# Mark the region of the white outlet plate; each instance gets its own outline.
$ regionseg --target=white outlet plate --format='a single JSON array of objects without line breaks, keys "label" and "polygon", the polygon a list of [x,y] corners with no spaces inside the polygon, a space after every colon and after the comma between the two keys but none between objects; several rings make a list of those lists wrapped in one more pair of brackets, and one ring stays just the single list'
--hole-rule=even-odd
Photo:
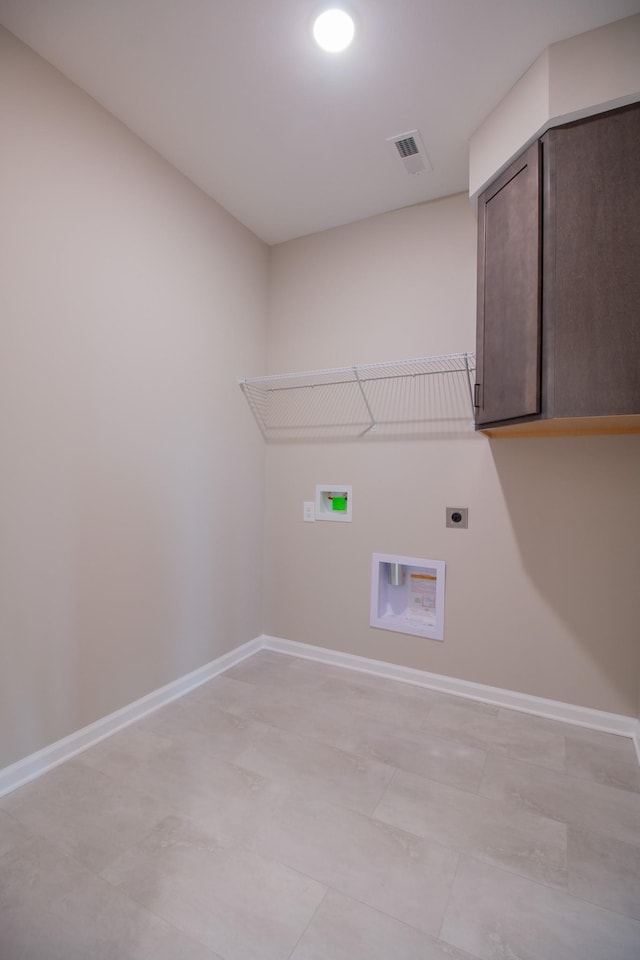
[{"label": "white outlet plate", "polygon": [[315,521],[315,506],[314,502],[310,501],[303,503],[303,520],[306,522],[311,522]]}]

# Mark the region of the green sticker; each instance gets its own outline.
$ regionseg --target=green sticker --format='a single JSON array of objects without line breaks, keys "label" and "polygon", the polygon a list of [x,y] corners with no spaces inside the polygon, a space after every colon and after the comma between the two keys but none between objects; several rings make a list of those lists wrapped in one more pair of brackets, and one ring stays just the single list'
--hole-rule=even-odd
[{"label": "green sticker", "polygon": [[332,507],[333,511],[346,511],[347,507],[347,497],[335,496],[334,494],[332,501]]}]

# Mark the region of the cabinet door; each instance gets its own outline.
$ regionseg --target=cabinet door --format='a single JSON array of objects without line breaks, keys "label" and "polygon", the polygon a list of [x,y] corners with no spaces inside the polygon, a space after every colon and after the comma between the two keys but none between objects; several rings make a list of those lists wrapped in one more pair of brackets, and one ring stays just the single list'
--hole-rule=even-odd
[{"label": "cabinet door", "polygon": [[548,131],[544,139],[548,219],[545,223],[545,330],[554,344],[552,355],[554,391],[553,410],[554,417],[602,416],[640,413],[640,106],[636,105]]},{"label": "cabinet door", "polygon": [[479,198],[478,215],[478,297],[476,413],[477,425],[540,414],[541,326],[541,234],[540,145],[537,141],[495,181]]}]

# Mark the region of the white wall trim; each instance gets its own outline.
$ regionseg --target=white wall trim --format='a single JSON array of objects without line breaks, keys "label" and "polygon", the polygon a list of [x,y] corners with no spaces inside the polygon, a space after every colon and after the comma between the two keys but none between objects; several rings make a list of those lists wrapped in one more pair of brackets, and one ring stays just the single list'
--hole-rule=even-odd
[{"label": "white wall trim", "polygon": [[275,637],[263,634],[188,674],[156,690],[134,702],[5,768],[0,770],[0,798],[150,713],[180,697],[263,649],[337,666],[355,671],[411,684],[469,699],[542,717],[578,725],[631,738],[640,764],[640,719],[551,700],[376,660],[339,651]]},{"label": "white wall trim", "polygon": [[597,730],[632,738],[640,761],[640,721],[635,718],[570,704],[468,681],[431,673],[417,669],[388,663],[338,651],[274,637],[263,635],[261,639],[263,648],[282,653],[334,665],[369,674],[416,685],[457,696],[546,718],[575,724]]},{"label": "white wall trim", "polygon": [[640,718],[635,723],[635,729],[633,733],[633,741],[639,765],[640,763]]},{"label": "white wall trim", "polygon": [[187,693],[250,656],[264,646],[262,638],[256,638],[223,655],[182,677],[146,695],[130,704],[9,766],[0,770],[0,797],[14,790],[150,713]]}]

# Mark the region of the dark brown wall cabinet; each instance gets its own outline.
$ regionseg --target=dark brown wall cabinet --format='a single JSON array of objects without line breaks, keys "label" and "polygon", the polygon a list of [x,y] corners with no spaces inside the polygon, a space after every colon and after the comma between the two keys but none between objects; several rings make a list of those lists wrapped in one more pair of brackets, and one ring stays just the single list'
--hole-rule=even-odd
[{"label": "dark brown wall cabinet", "polygon": [[552,129],[523,153],[479,198],[478,215],[479,227],[476,427],[492,435],[640,432],[640,103]]}]

